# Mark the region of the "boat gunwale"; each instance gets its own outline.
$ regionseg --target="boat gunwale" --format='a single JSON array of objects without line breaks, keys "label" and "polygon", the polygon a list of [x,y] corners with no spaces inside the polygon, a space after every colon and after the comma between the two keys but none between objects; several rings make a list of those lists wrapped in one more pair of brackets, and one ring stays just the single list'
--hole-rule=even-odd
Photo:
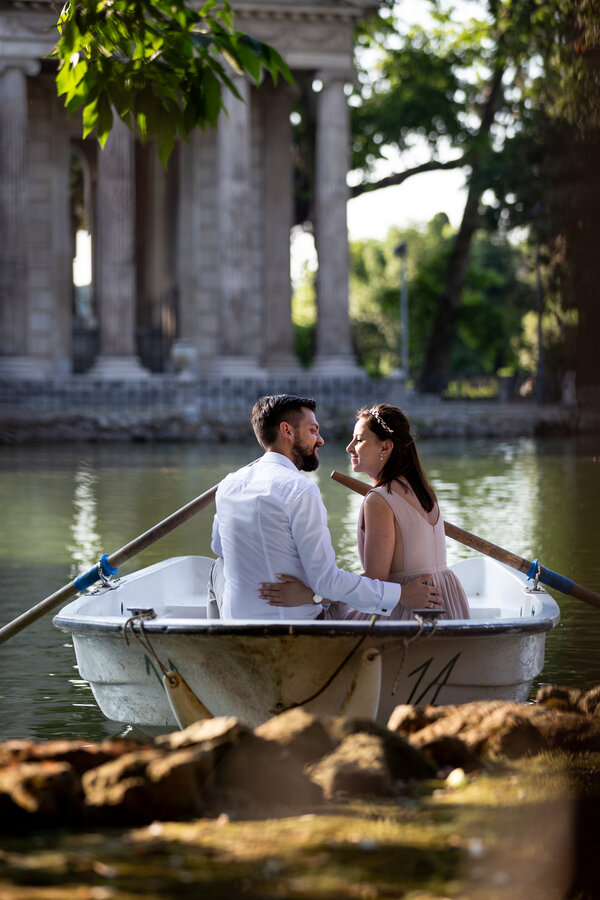
[{"label": "boat gunwale", "polygon": [[[321,637],[360,636],[410,639],[420,633],[421,625],[415,620],[405,620],[390,622],[377,621],[371,625],[366,621],[299,620],[273,621],[226,621],[215,619],[176,620],[144,620],[144,630],[150,634],[167,634],[264,637],[295,636],[317,636]],[[425,622],[422,631],[422,637],[452,638],[472,636],[492,636],[504,634],[532,634],[551,631],[560,621],[558,606],[556,612],[545,615],[496,619],[492,621],[481,619],[438,621],[436,627],[431,623]],[[53,618],[53,625],[60,630],[74,635],[109,634],[123,633],[125,621],[123,617],[91,618],[83,622],[81,618],[58,615]]]}]

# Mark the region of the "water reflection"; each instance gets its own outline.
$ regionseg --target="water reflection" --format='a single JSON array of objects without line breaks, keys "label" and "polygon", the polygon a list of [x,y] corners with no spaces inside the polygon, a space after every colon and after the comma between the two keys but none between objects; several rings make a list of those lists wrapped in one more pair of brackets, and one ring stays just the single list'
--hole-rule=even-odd
[{"label": "water reflection", "polygon": [[71,526],[71,530],[73,541],[67,548],[72,558],[71,575],[72,579],[95,564],[101,555],[101,547],[100,536],[97,530],[97,502],[95,492],[95,488],[98,478],[89,460],[83,460],[75,472],[74,479],[75,484],[73,502],[75,512]]},{"label": "water reflection", "polygon": [[[254,445],[158,445],[0,448],[0,500],[4,514],[0,522],[0,608],[4,624],[88,568],[104,553],[111,553],[219,481],[229,471],[251,461],[257,454]],[[596,437],[581,441],[524,440],[497,442],[487,440],[421,441],[418,448],[437,492],[445,519],[519,555],[534,559],[586,586],[600,592],[599,528],[597,511],[600,506],[600,446]],[[87,684],[79,678],[70,641],[52,627],[50,614],[0,647],[0,738],[74,736],[100,739],[119,732],[120,726],[106,722],[96,707]],[[545,671],[541,680],[587,687],[600,683],[600,658],[596,651],[600,633],[600,611],[557,593],[563,620],[549,639]],[[327,442],[321,452],[321,468],[313,475],[323,494],[339,564],[348,570],[361,571],[356,549],[356,526],[361,497],[328,478],[332,468],[351,473],[344,447]],[[209,508],[126,564],[120,574],[172,555],[208,552],[213,511]],[[456,541],[448,541],[448,557],[451,562],[474,553]]]}]

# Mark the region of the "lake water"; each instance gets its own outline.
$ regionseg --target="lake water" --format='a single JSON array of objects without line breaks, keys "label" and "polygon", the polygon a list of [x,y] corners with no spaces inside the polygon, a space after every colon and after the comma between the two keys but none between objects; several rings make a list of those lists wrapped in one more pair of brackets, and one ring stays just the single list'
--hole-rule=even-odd
[{"label": "lake water", "polygon": [[[113,445],[0,447],[0,624],[5,624],[89,568],[104,553],[111,553],[219,481],[225,474],[259,455],[259,447],[217,444]],[[600,593],[600,435],[570,439],[468,440],[420,441],[421,455],[439,497],[445,519],[523,557],[533,559]],[[95,741],[123,732],[99,713],[87,684],[79,678],[70,641],[51,625],[52,613],[0,646],[0,740],[27,737],[38,739],[83,737]],[[600,684],[600,610],[556,592],[562,614],[561,624],[547,638],[546,666],[535,687],[550,682],[587,688]],[[356,523],[360,497],[328,478],[332,469],[350,472],[343,446],[326,443],[321,452],[321,467],[314,476],[321,489],[340,566],[360,572],[356,551]],[[209,508],[122,567],[119,575],[175,554],[208,553],[213,508]],[[468,548],[448,539],[449,562],[473,554]]]}]

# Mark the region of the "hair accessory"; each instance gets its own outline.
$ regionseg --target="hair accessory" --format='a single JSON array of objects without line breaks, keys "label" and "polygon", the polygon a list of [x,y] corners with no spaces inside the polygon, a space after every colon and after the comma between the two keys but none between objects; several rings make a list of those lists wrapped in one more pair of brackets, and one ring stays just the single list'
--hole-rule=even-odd
[{"label": "hair accessory", "polygon": [[393,429],[388,426],[383,420],[378,410],[374,406],[369,410],[369,414],[374,417],[380,426],[386,431],[391,434],[393,434]]}]

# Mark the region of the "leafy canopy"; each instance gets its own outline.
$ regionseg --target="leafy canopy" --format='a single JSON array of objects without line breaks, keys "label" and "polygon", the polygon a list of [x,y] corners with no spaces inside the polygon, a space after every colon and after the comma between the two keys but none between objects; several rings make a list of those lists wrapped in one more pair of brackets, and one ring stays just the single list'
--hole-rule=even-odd
[{"label": "leafy canopy", "polygon": [[229,0],[207,0],[198,8],[192,8],[183,0],[68,0],[57,23],[60,37],[52,55],[58,59],[57,89],[69,113],[83,107],[83,137],[95,130],[100,145],[104,146],[113,124],[114,113],[145,141],[154,137],[161,161],[166,165],[178,134],[186,140],[195,127],[216,126],[220,111],[224,108],[223,87],[239,98],[232,75],[247,73],[258,86],[265,70],[276,82],[281,74],[291,84],[292,76],[285,62],[276,50],[261,41],[234,29],[233,16]]},{"label": "leafy canopy", "polygon": [[[394,251],[401,241],[409,247],[406,257],[408,289],[410,360],[411,372],[416,372],[420,365],[443,283],[454,234],[445,214],[441,213],[434,217],[423,231],[414,227],[401,231],[391,228],[384,243],[371,239],[351,242],[350,310],[358,352],[362,363],[372,375],[379,377],[400,364],[401,322],[399,305],[403,262]],[[455,340],[449,368],[449,376],[493,375],[503,367],[517,368],[523,339],[522,319],[535,305],[535,289],[527,273],[525,248],[514,246],[501,236],[490,237],[481,232],[475,237],[465,281],[463,303],[457,316]]]}]

